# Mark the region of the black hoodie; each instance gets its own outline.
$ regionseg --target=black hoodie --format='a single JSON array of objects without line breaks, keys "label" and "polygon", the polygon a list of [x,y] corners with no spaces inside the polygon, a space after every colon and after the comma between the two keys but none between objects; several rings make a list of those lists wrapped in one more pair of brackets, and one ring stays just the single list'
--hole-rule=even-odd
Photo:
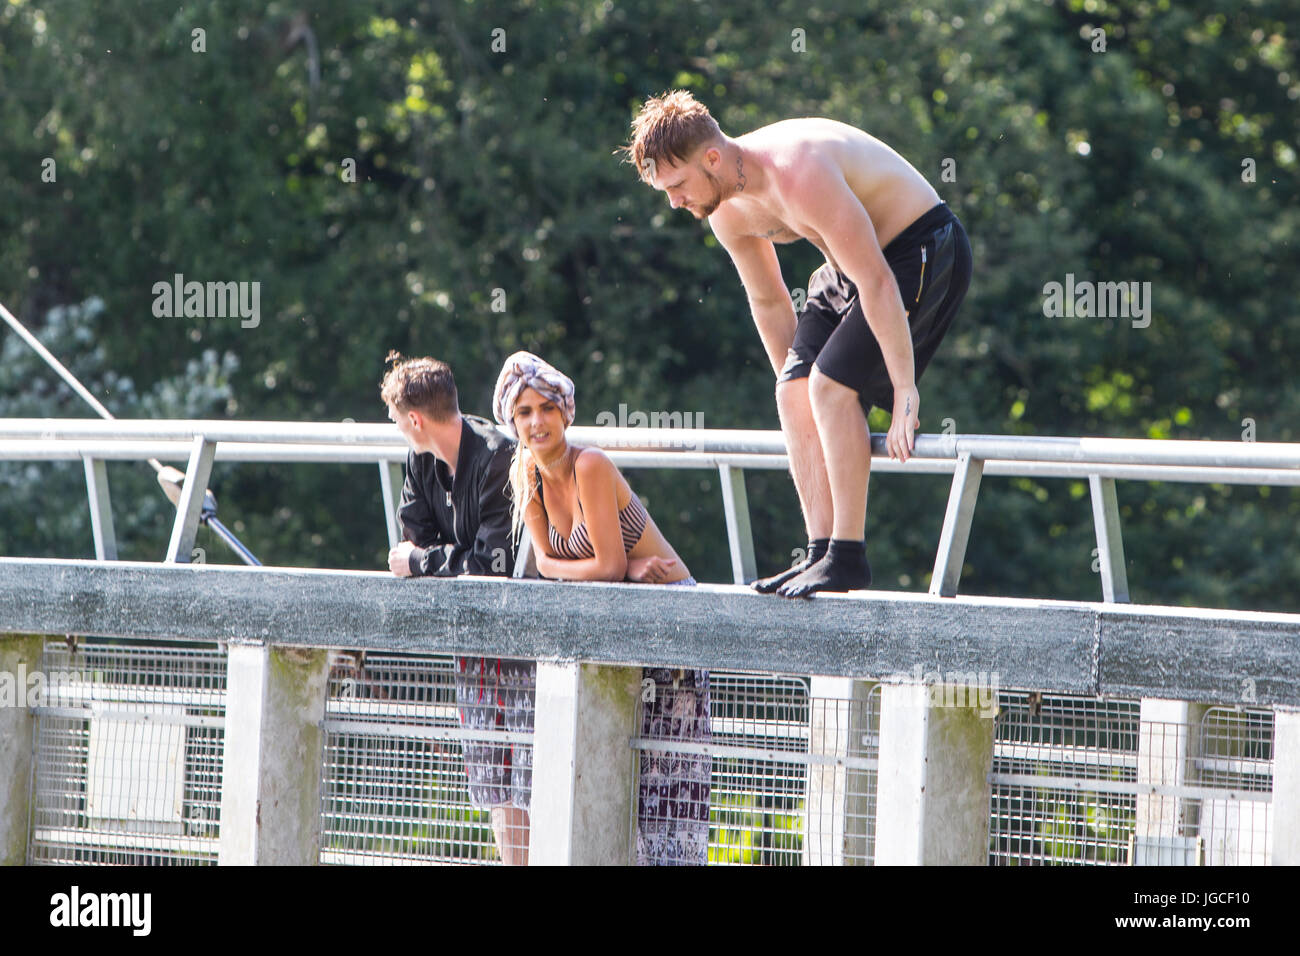
[{"label": "black hoodie", "polygon": [[509,467],[516,443],[498,431],[492,423],[476,416],[462,415],[462,432],[454,480],[449,474],[447,464],[430,453],[409,453],[405,481],[398,513],[405,539],[416,545],[408,560],[412,576],[452,576],[461,574],[510,575],[515,558],[510,533]]}]

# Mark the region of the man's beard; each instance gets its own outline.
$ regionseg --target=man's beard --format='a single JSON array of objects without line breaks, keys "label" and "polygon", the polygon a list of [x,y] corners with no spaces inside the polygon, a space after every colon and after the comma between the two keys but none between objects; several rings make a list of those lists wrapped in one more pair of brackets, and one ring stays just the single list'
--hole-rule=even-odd
[{"label": "man's beard", "polygon": [[711,200],[707,205],[697,207],[702,214],[701,218],[706,218],[712,215],[720,205],[723,199],[723,190],[721,181],[706,170],[703,172],[713,188],[713,196]]}]

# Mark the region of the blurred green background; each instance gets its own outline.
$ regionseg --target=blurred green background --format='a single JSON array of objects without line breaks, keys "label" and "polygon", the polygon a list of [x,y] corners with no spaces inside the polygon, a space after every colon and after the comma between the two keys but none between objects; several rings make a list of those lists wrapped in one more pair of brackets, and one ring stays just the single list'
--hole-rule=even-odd
[{"label": "blurred green background", "polygon": [[[385,421],[377,389],[388,349],[438,356],[453,364],[465,410],[486,415],[500,361],[518,347],[538,352],[575,378],[579,425],[617,408],[694,412],[710,427],[777,428],[772,378],[733,267],[704,224],[669,206],[613,154],[646,95],[689,87],[732,136],[784,118],[819,114],[862,127],[895,147],[929,178],[965,222],[975,253],[976,277],[954,328],[922,381],[922,431],[1038,435],[1296,440],[1300,312],[1296,304],[1300,6],[1287,2],[1041,2],[629,2],[99,3],[0,0],[0,297],[118,416]],[[1299,493],[1281,488],[1121,482],[1119,493],[1134,601],[1300,610]],[[213,479],[223,519],[269,565],[382,568],[387,547],[375,466],[217,466]],[[968,593],[1100,599],[1086,482],[985,478],[961,588]],[[80,465],[0,463],[0,555],[91,557],[93,552]],[[926,588],[947,496],[947,478],[878,476],[872,483],[866,538],[878,588]],[[718,478],[709,472],[633,471],[628,477],[700,580],[730,579]],[[1043,317],[1043,286],[1069,274],[1099,281],[1150,281],[1154,305],[1148,329],[1115,319]],[[167,543],[168,507],[143,464],[109,465],[122,558],[159,560]],[[91,416],[8,329],[0,330],[0,416]],[[261,282],[261,320],[154,318],[152,286],[179,271],[188,279]],[[747,476],[762,574],[786,566],[805,540],[789,475],[766,471]],[[787,285],[804,287],[820,256],[807,244],[779,247]],[[207,560],[234,560],[204,529]]]}]

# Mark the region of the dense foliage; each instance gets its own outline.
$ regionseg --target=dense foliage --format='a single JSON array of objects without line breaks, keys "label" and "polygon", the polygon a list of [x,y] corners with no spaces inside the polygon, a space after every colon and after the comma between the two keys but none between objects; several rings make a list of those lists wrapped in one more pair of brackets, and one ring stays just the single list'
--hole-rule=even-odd
[{"label": "dense foliage", "polygon": [[[931,179],[965,222],[976,254],[976,278],[958,323],[922,382],[922,431],[1297,441],[1297,148],[1300,138],[1300,7],[1291,1],[988,0],[898,4],[867,0],[464,2],[453,0],[300,3],[0,0],[0,296],[119,416],[226,416],[254,419],[383,421],[377,388],[387,350],[437,355],[454,365],[466,410],[485,414],[499,362],[520,346],[543,354],[578,382],[578,423],[619,408],[696,412],[708,427],[777,428],[772,379],[735,272],[707,228],[640,183],[613,152],[647,93],[690,87],[733,136],[781,118],[819,114],[857,125],[889,142]],[[1119,491],[1134,600],[1233,607],[1300,609],[1299,493],[1282,488],[1122,482]],[[374,467],[225,466],[213,475],[224,518],[268,564],[380,568],[386,546]],[[1086,482],[985,478],[963,581],[964,591],[1090,599],[1100,595]],[[0,554],[90,556],[92,547],[79,466],[0,465]],[[878,587],[926,587],[948,490],[945,478],[874,479],[866,534]],[[729,578],[717,475],[668,471],[632,473],[657,520],[701,580]],[[261,321],[154,317],[154,284],[179,273],[188,279],[261,282]],[[1044,286],[1067,278],[1151,283],[1151,322],[1044,316]],[[157,559],[166,544],[166,508],[143,465],[110,466],[123,557]],[[0,415],[89,415],[12,335],[1,333]],[[747,478],[763,572],[785,564],[804,537],[789,476],[769,471]],[[807,244],[780,248],[788,286],[802,287],[819,257]]]}]

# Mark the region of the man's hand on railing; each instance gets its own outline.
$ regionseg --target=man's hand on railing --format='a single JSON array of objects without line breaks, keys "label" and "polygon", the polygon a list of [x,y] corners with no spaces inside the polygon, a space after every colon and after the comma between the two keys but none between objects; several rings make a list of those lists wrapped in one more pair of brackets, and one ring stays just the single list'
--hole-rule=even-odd
[{"label": "man's hand on railing", "polygon": [[890,457],[906,462],[915,447],[915,433],[919,426],[919,391],[913,383],[912,385],[895,389],[892,418],[886,442]]},{"label": "man's hand on railing", "polygon": [[647,583],[661,583],[667,579],[672,569],[677,563],[677,559],[664,559],[654,555],[628,560],[627,579],[634,582]]},{"label": "man's hand on railing", "polygon": [[409,557],[415,546],[409,541],[403,541],[389,550],[388,563],[391,572],[400,577],[411,576]]}]

